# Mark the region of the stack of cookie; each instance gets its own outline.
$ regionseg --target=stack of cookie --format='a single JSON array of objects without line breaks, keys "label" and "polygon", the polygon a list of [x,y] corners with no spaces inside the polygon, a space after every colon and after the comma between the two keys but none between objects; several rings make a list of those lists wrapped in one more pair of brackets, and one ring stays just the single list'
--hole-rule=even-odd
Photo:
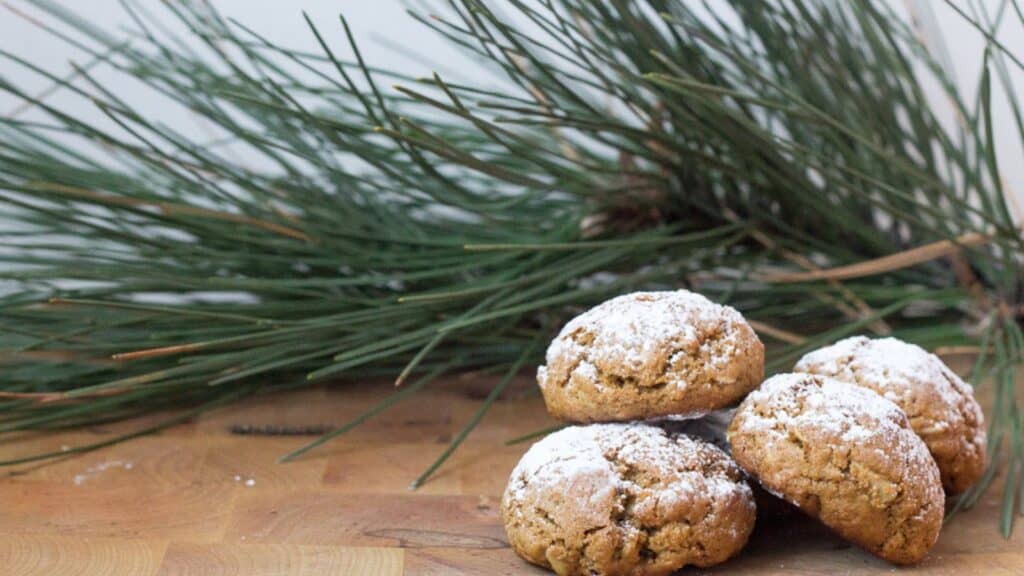
[{"label": "stack of cookie", "polygon": [[597,424],[564,428],[531,447],[513,472],[501,506],[511,546],[528,561],[549,567],[561,575],[668,574],[686,565],[709,566],[726,560],[742,548],[754,526],[756,509],[752,492],[742,472],[725,452],[714,445],[651,422],[655,418],[691,418],[735,404],[764,380],[764,346],[739,312],[687,291],[632,293],[605,302],[569,322],[548,348],[545,365],[538,369],[538,382],[550,414],[564,421]]},{"label": "stack of cookie", "polygon": [[934,355],[914,345],[891,338],[875,339],[854,337],[805,355],[795,366],[796,373],[777,375],[767,380],[739,406],[727,434],[736,461],[763,486],[822,521],[840,535],[888,561],[901,565],[919,562],[938,538],[944,514],[945,493],[954,494],[974,485],[985,469],[985,436],[983,415],[970,387]]},{"label": "stack of cookie", "polygon": [[[730,558],[744,546],[754,526],[757,507],[748,478],[827,524],[839,534],[893,563],[911,563],[920,560],[937,538],[943,514],[943,486],[952,493],[976,482],[984,466],[983,419],[969,388],[933,355],[897,340],[848,339],[804,357],[792,373],[764,380],[764,347],[740,313],[694,293],[682,291],[631,293],[612,299],[571,320],[551,344],[537,378],[550,414],[564,421],[585,424],[562,429],[533,445],[513,471],[501,505],[509,542],[520,556],[563,575],[669,574],[687,565],[710,566]],[[697,429],[722,429],[727,419],[705,420],[699,425],[677,423],[741,402],[725,435],[692,434]]]}]

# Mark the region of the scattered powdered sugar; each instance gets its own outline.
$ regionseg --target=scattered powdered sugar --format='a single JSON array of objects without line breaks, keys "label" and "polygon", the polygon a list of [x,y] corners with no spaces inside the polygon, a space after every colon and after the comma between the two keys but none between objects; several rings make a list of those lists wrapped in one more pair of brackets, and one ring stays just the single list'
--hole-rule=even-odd
[{"label": "scattered powdered sugar", "polygon": [[131,462],[120,460],[112,460],[89,467],[84,473],[75,475],[73,481],[75,485],[81,485],[95,476],[110,469],[119,468],[127,470],[132,470],[134,466]]},{"label": "scattered powdered sugar", "polygon": [[254,478],[243,478],[243,476],[237,474],[232,477],[235,482],[242,482],[245,486],[250,488],[255,486],[256,482]]}]

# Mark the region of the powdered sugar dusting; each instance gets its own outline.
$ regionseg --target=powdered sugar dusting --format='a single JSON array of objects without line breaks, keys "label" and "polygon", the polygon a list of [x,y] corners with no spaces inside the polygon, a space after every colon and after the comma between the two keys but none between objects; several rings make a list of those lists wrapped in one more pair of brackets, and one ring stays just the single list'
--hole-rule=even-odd
[{"label": "powdered sugar dusting", "polygon": [[892,562],[913,562],[919,559],[936,540],[942,521],[944,496],[939,469],[922,440],[911,430],[909,420],[895,404],[868,389],[820,375],[802,373],[773,376],[741,404],[727,433],[737,460],[768,489],[783,496],[848,539]]},{"label": "powdered sugar dusting", "polygon": [[[858,445],[877,440],[883,445],[893,447],[893,453],[883,456],[894,459],[905,459],[910,468],[924,474],[932,474],[935,465],[924,446],[913,434],[906,416],[896,404],[870,390],[823,376],[803,373],[777,375],[767,380],[745,400],[744,405],[751,409],[740,408],[738,426],[729,434],[761,434],[768,444],[778,441],[786,441],[790,433],[796,430],[814,430],[828,433],[841,442]],[[909,439],[921,449],[897,449]],[[765,408],[757,409],[758,404]]]},{"label": "powdered sugar dusting", "polygon": [[[631,573],[665,573],[696,561],[720,561],[743,546],[753,527],[756,511],[752,493],[737,465],[713,445],[642,422],[567,427],[532,445],[514,469],[502,500],[502,516],[511,546],[530,561],[550,566],[559,573],[618,573],[624,569],[621,563],[604,564],[610,549],[635,556],[639,546],[648,552],[630,561]],[[724,546],[712,560],[703,553]],[[668,540],[658,536],[664,532],[672,535]]]},{"label": "powdered sugar dusting", "polygon": [[[598,375],[596,367],[591,363],[583,359],[576,367],[573,372],[573,376],[589,379],[598,383]],[[599,383],[596,386],[598,390],[602,390],[603,386]]]},{"label": "powdered sugar dusting", "polygon": [[[638,423],[569,426],[534,444],[525,454],[513,471],[507,489],[506,498],[521,499],[528,488],[536,491],[563,486],[580,477],[595,483],[595,497],[608,490],[637,489],[632,480],[624,477],[621,469],[655,469],[664,471],[665,483],[656,489],[656,497],[651,501],[667,503],[675,500],[699,497],[725,498],[738,492],[749,491],[749,487],[727,476],[724,470],[733,465],[721,450],[709,444],[684,436],[673,436],[656,426]],[[721,460],[721,470],[709,475],[700,465],[710,458]],[[734,468],[737,479],[739,470]]]},{"label": "powdered sugar dusting", "polygon": [[979,406],[973,400],[972,390],[936,356],[915,345],[892,338],[870,339],[859,335],[804,355],[795,367],[796,371],[821,374],[874,390],[904,408],[915,423],[918,433],[926,435],[938,434],[950,429],[962,427],[965,420],[981,422],[983,418]]},{"label": "powdered sugar dusting", "polygon": [[[740,314],[732,308],[716,304],[701,295],[684,290],[659,292],[639,292],[615,297],[570,320],[547,349],[546,360],[549,366],[564,358],[573,363],[568,385],[578,378],[590,381],[595,377],[595,365],[616,364],[624,372],[640,373],[650,368],[651,362],[665,362],[656,352],[667,348],[680,350],[667,359],[670,364],[677,363],[684,355],[704,353],[709,370],[723,369],[739,351],[740,336],[736,326],[746,324]],[[705,332],[709,329],[722,332],[714,350],[709,348]],[[548,385],[546,367],[538,369],[538,381],[542,388]],[[684,389],[688,383],[678,377],[668,383]],[[585,332],[587,340],[581,343],[576,337]]]},{"label": "powdered sugar dusting", "polygon": [[956,387],[967,387],[960,378],[950,372],[943,362],[936,356],[915,345],[893,338],[870,339],[862,335],[842,340],[831,346],[825,347],[805,355],[795,366],[794,371],[815,373],[831,376],[853,383],[870,382],[872,387],[892,401],[900,403],[912,388],[926,386],[932,388],[948,405],[957,405],[962,394]]},{"label": "powdered sugar dusting", "polygon": [[121,468],[127,470],[132,470],[134,466],[132,462],[120,460],[112,460],[97,464],[88,468],[84,473],[76,474],[73,478],[74,485],[81,485],[87,481],[104,472],[111,469]]},{"label": "powdered sugar dusting", "polygon": [[923,438],[942,472],[944,484],[953,491],[963,490],[977,480],[984,468],[986,438],[983,415],[970,386],[965,383],[936,356],[915,345],[892,338],[870,339],[859,335],[805,355],[794,368],[798,371],[823,375],[876,392],[893,401],[904,410],[915,432]]},{"label": "powdered sugar dusting", "polygon": [[885,423],[899,427],[906,427],[906,419],[896,405],[874,393],[824,377],[817,377],[806,374],[780,374],[768,379],[755,391],[748,396],[747,402],[769,404],[775,409],[765,414],[755,411],[746,412],[744,422],[747,427],[756,427],[759,432],[780,432],[791,425],[808,424],[820,429],[833,431],[839,434],[849,434],[853,437],[863,437],[871,434],[871,430],[864,429],[864,424]]},{"label": "powdered sugar dusting", "polygon": [[593,474],[598,477],[607,477],[610,482],[614,480],[610,464],[604,459],[595,437],[598,426],[591,427],[571,426],[550,435],[533,445],[521,459],[513,471],[508,489],[512,497],[520,497],[524,488],[529,484],[534,486],[557,485],[567,477]]}]

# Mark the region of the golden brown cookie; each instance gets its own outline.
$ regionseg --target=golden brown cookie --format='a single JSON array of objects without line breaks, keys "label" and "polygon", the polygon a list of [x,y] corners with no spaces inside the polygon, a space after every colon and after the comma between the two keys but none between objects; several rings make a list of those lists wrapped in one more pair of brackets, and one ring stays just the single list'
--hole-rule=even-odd
[{"label": "golden brown cookie", "polygon": [[781,374],[768,379],[740,405],[727,433],[736,462],[769,490],[785,498],[842,536],[892,563],[908,564],[920,561],[936,541],[943,521],[944,497],[939,472],[923,441],[914,433],[904,413],[897,406],[874,392],[818,375],[804,374]]},{"label": "golden brown cookie", "polygon": [[702,414],[734,403],[759,384],[764,374],[764,347],[752,329],[736,310],[713,303],[699,294],[680,290],[660,292],[641,292],[620,296],[601,304],[570,321],[547,349],[546,364],[538,369],[537,379],[548,410],[554,417],[573,422],[622,421],[672,415]]},{"label": "golden brown cookie", "polygon": [[949,493],[961,492],[975,483],[983,474],[985,467],[985,427],[982,412],[973,395],[973,389],[965,383],[936,356],[915,345],[893,338],[871,339],[860,336],[843,340],[805,355],[795,366],[794,371],[820,374],[873,390],[896,404],[905,412],[915,432],[924,440],[939,468],[944,486]]},{"label": "golden brown cookie", "polygon": [[[653,422],[671,432],[684,434],[713,444],[727,454],[731,455],[731,448],[726,437],[726,433],[736,409],[726,409],[712,412],[700,418],[678,419],[667,419]],[[791,517],[797,510],[792,504],[767,491],[757,483],[753,482],[751,487],[757,511],[757,522],[773,523],[782,521]]]},{"label": "golden brown cookie", "polygon": [[510,544],[517,553],[530,562],[550,568],[560,575],[626,575],[637,576],[669,574],[686,565],[708,566],[722,562],[742,549],[755,523],[754,500],[739,468],[719,449],[710,444],[651,425],[636,423],[574,426],[553,433],[530,448],[513,471],[502,501],[502,515]]}]

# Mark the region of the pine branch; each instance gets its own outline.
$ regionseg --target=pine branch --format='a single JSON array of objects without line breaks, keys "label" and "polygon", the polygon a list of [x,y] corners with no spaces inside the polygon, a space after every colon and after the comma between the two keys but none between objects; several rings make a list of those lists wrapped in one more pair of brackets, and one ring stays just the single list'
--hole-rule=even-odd
[{"label": "pine branch", "polygon": [[[128,4],[134,27],[116,35],[49,0],[30,0],[56,24],[34,22],[85,57],[71,72],[46,70],[24,55],[0,52],[3,66],[40,76],[49,87],[33,94],[0,75],[0,91],[20,100],[16,116],[0,118],[0,364],[0,433],[73,426],[170,409],[200,410],[240,398],[356,374],[418,379],[369,412],[302,449],[312,449],[413,393],[442,371],[486,370],[511,374],[534,359],[529,350],[576,311],[628,290],[690,287],[739,308],[779,344],[771,368],[784,371],[800,352],[870,326],[929,347],[980,346],[974,382],[993,372],[998,403],[990,416],[992,449],[1007,445],[1024,460],[1013,373],[1024,352],[1020,332],[1024,243],[1003,187],[992,127],[1003,121],[991,104],[995,93],[1006,90],[1013,120],[1024,140],[1023,117],[1006,70],[1018,60],[995,36],[1006,13],[964,15],[989,43],[978,97],[970,103],[914,35],[882,2],[801,0],[729,2],[716,13],[687,2],[547,0],[536,4],[507,0],[500,11],[478,0],[456,0],[432,17],[413,16],[460,47],[499,81],[459,84],[436,74],[418,80],[370,66],[344,22],[311,22],[308,49],[282,47],[198,2],[167,3],[155,14]],[[143,84],[162,102],[197,116],[210,131],[200,139],[98,80],[113,76]],[[962,122],[950,130],[922,87],[937,85]],[[72,114],[49,99],[55,92],[91,105],[94,114]],[[1004,490],[1003,528],[1011,527],[1015,475]],[[995,475],[995,462],[984,483],[960,499],[960,508],[975,503]]]}]

